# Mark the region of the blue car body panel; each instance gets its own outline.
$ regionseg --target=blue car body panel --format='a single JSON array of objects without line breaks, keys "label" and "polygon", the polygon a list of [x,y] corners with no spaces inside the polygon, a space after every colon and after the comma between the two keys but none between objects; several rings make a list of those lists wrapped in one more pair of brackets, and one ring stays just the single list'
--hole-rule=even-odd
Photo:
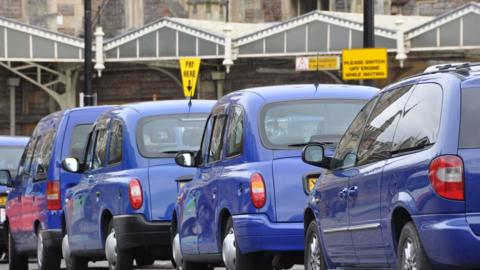
[{"label": "blue car body panel", "polygon": [[[235,107],[243,108],[243,149],[240,155],[227,158],[223,152],[221,160],[198,167],[192,181],[185,186],[180,192],[175,211],[182,252],[185,256],[193,256],[216,255],[220,253],[224,215],[231,216],[239,249],[242,253],[261,252],[290,252],[303,251],[303,216],[302,211],[307,199],[302,183],[305,174],[314,173],[319,174],[323,170],[301,162],[301,152],[299,148],[283,149],[269,149],[263,140],[259,129],[262,111],[270,104],[291,101],[305,102],[324,99],[355,100],[366,102],[379,91],[375,88],[335,85],[322,85],[317,89],[312,85],[291,85],[248,89],[232,93],[219,100],[213,109],[211,117],[219,115],[231,114]],[[266,192],[266,204],[259,210],[253,206],[250,196],[250,178],[253,173],[260,173],[264,180]],[[211,132],[207,123],[205,138],[209,138]],[[333,155],[333,148],[326,155]]]},{"label": "blue car body panel", "polygon": [[[79,177],[64,171],[61,167],[61,163],[70,151],[74,128],[79,125],[90,125],[102,111],[108,108],[108,106],[98,106],[100,107],[77,108],[53,113],[45,117],[38,123],[26,148],[24,156],[31,146],[32,152],[36,147],[38,141],[38,147],[48,140],[51,144],[50,148],[45,145],[45,151],[51,150],[51,154],[45,176],[40,179],[35,178],[38,173],[31,170],[35,164],[20,164],[17,176],[15,180],[16,186],[8,196],[7,209],[7,217],[11,233],[19,251],[29,253],[36,251],[36,230],[40,228],[43,230],[55,232],[57,237],[61,236],[63,210],[48,210],[46,197],[47,183],[51,181],[59,181],[60,187],[60,204],[63,204],[66,189],[78,183]],[[21,173],[28,168],[31,172],[27,174]],[[55,241],[54,246],[60,246],[61,242]]]},{"label": "blue car body panel", "polygon": [[[94,126],[98,126],[102,122],[107,123],[107,131],[111,132],[111,124],[114,120],[122,123],[123,133],[121,162],[115,165],[81,173],[80,184],[69,189],[66,197],[68,202],[65,208],[66,228],[68,232],[70,248],[73,254],[96,256],[103,256],[104,244],[106,236],[105,223],[107,218],[120,218],[137,217],[141,219],[144,225],[166,224],[164,228],[168,229],[168,240],[171,220],[178,191],[176,177],[194,174],[194,169],[179,167],[174,160],[174,154],[163,157],[144,157],[138,147],[138,127],[140,122],[151,117],[174,115],[208,115],[215,102],[202,100],[192,100],[192,106],[188,106],[188,101],[184,100],[169,101],[149,102],[119,106],[105,112],[98,118]],[[143,205],[138,209],[133,209],[129,201],[129,183],[133,178],[138,180],[142,186],[143,198]],[[157,239],[153,236],[143,242],[145,248],[157,245],[162,247],[170,246],[170,240],[154,243]],[[145,233],[139,228],[131,227],[125,234],[138,235]],[[123,243],[118,237],[119,245],[126,247],[135,247],[143,243]],[[116,233],[122,233],[114,222]],[[142,237],[137,237],[138,241],[142,241]]]},{"label": "blue car body panel", "polygon": [[[348,267],[391,268],[397,265],[397,229],[394,223],[395,215],[401,212],[409,216],[415,225],[427,255],[435,269],[479,268],[480,260],[476,251],[480,244],[480,202],[476,198],[480,185],[478,181],[479,173],[480,148],[463,149],[460,145],[460,126],[462,119],[462,93],[468,89],[480,92],[480,81],[477,75],[467,76],[441,72],[412,77],[387,87],[379,95],[404,87],[432,84],[440,86],[442,90],[442,107],[437,140],[431,147],[402,155],[397,155],[366,165],[328,171],[320,177],[308,201],[307,212],[313,213],[320,232],[325,259],[329,268]],[[429,177],[429,168],[432,160],[443,155],[457,155],[463,159],[464,167],[465,200],[451,200],[440,197],[432,187]],[[343,199],[338,196],[340,190],[354,186],[358,188],[355,199]]]}]

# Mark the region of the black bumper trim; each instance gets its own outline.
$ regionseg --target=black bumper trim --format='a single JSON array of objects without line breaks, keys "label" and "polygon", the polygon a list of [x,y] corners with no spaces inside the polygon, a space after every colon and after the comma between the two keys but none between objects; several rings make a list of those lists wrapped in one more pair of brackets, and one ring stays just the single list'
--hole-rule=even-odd
[{"label": "black bumper trim", "polygon": [[60,248],[63,238],[63,234],[61,230],[42,230],[42,235],[45,247],[50,248],[48,249]]},{"label": "black bumper trim", "polygon": [[150,222],[146,221],[143,215],[123,215],[113,217],[113,224],[115,231],[117,242],[117,247],[122,250],[140,247],[155,248],[164,248],[168,250],[171,248],[171,241],[170,236],[171,226],[171,222]]}]

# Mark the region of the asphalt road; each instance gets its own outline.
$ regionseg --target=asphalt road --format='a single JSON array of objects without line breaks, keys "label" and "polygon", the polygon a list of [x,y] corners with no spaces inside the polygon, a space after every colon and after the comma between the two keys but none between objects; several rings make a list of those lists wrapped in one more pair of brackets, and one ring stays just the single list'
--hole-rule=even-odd
[{"label": "asphalt road", "polygon": [[[158,261],[152,266],[140,268],[137,269],[151,270],[164,269],[173,270],[172,266],[170,262]],[[98,262],[96,263],[90,263],[89,265],[89,269],[94,270],[108,270],[106,262]],[[31,261],[31,265],[30,263],[29,268],[31,270],[36,270],[38,269],[35,261]],[[0,263],[0,270],[8,270],[8,264],[4,263]],[[296,266],[291,270],[304,270],[303,266]],[[62,269],[66,269],[63,263],[62,264]],[[216,270],[221,270],[225,268],[223,268],[216,268]]]}]

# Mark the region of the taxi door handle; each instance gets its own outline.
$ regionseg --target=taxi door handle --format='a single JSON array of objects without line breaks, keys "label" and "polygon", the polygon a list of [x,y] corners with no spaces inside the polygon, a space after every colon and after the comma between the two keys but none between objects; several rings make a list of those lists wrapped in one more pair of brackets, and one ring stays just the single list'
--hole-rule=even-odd
[{"label": "taxi door handle", "polygon": [[212,190],[212,198],[215,200],[217,196],[217,189],[215,188],[213,189]]},{"label": "taxi door handle", "polygon": [[353,186],[349,188],[348,191],[348,197],[352,198],[356,198],[358,194],[358,186]]},{"label": "taxi door handle", "polygon": [[344,188],[339,192],[338,196],[342,199],[346,199],[348,195],[347,196],[348,190],[348,188],[344,187],[346,188]]}]

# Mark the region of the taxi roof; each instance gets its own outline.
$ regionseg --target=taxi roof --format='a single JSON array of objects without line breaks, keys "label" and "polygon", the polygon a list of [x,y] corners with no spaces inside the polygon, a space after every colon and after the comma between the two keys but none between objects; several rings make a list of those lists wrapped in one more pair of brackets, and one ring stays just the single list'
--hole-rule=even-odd
[{"label": "taxi roof", "polygon": [[125,108],[129,108],[136,111],[143,116],[149,116],[167,114],[199,113],[210,113],[211,110],[216,101],[212,100],[204,100],[192,99],[190,107],[189,104],[189,100],[186,99],[182,100],[168,100],[156,101],[144,102],[121,105],[113,110]]},{"label": "taxi roof", "polygon": [[25,147],[29,140],[29,137],[17,136],[0,136],[0,146],[8,146],[21,147]]},{"label": "taxi roof", "polygon": [[319,99],[352,99],[369,100],[381,90],[373,87],[364,86],[339,84],[321,84],[317,87],[313,84],[304,84],[300,85],[283,85],[252,88],[239,91],[238,93],[253,93],[263,98],[266,103],[290,100]]}]

